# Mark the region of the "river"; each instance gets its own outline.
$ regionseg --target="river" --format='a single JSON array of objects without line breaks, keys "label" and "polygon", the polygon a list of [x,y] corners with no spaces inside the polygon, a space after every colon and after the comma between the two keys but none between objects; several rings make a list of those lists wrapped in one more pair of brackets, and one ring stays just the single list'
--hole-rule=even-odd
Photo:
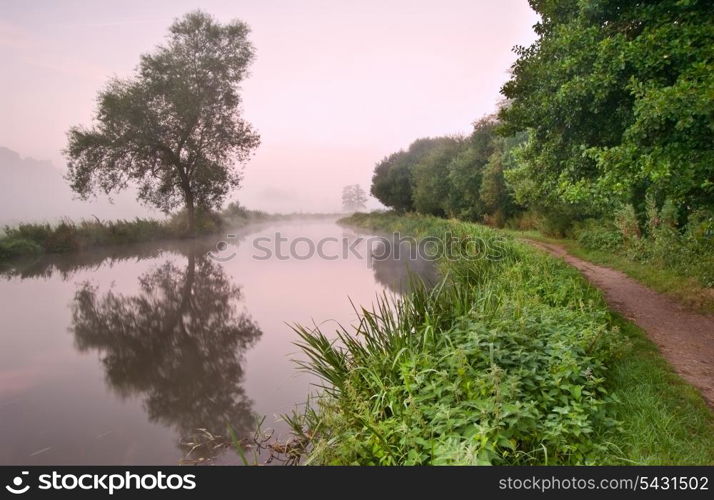
[{"label": "river", "polygon": [[399,295],[408,284],[410,271],[432,280],[436,272],[429,261],[409,261],[405,254],[389,259],[369,259],[376,240],[326,219],[303,219],[244,228],[233,234],[181,242],[139,245],[45,258],[5,270],[0,276],[0,464],[118,464],[239,463],[236,452],[208,436],[225,435],[227,424],[242,438],[254,434],[256,421],[264,418],[262,429],[283,440],[289,431],[279,417],[302,403],[317,390],[313,376],[297,369],[294,359],[302,359],[290,323],[319,324],[326,332],[355,322],[353,304],[369,307],[379,294]]}]

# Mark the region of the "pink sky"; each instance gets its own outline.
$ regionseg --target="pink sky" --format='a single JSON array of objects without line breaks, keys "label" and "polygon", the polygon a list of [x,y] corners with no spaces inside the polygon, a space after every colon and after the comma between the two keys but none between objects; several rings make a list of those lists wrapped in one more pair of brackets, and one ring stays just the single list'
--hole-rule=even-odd
[{"label": "pink sky", "polygon": [[243,86],[245,116],[260,131],[263,144],[246,167],[244,187],[237,193],[241,202],[249,207],[273,211],[329,211],[339,209],[342,185],[358,183],[368,190],[374,164],[387,154],[404,147],[417,137],[469,132],[472,121],[494,110],[513,58],[512,46],[530,43],[535,37],[531,26],[538,20],[525,0],[396,0],[324,1],[310,0],[168,1],[48,1],[0,0],[0,116],[0,144],[26,156],[50,160],[59,168],[65,168],[61,152],[68,127],[90,122],[97,92],[111,75],[129,76],[142,54],[161,42],[172,19],[198,7],[225,21],[238,17],[250,24],[257,55],[250,77]]}]

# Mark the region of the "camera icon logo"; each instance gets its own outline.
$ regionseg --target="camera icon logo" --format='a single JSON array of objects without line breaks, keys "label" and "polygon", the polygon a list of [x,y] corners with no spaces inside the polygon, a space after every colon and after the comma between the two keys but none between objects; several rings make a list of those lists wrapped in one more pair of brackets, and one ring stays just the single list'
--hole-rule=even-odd
[{"label": "camera icon logo", "polygon": [[12,485],[6,485],[6,489],[13,494],[23,494],[29,490],[31,486],[26,485],[22,488],[23,482],[23,476],[29,475],[29,471],[22,471],[21,475],[14,477],[12,481]]}]

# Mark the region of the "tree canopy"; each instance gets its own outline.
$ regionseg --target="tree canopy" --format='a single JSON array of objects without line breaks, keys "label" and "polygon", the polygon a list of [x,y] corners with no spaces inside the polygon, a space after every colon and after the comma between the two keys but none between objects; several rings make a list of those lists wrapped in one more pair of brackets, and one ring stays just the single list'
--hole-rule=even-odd
[{"label": "tree canopy", "polygon": [[496,132],[499,123],[494,116],[488,116],[474,123],[474,130],[469,137],[450,136],[419,139],[410,145],[408,149],[393,154],[376,164],[371,191],[383,204],[399,211],[412,211],[439,216],[457,217],[473,221],[492,221],[499,225],[516,212],[518,208],[506,183],[504,171],[514,165],[513,152],[526,139],[523,133],[507,138],[500,138]]},{"label": "tree canopy", "polygon": [[139,199],[166,212],[183,205],[187,210],[189,232],[194,232],[195,207],[209,209],[218,207],[230,190],[239,186],[242,174],[236,166],[246,160],[259,143],[259,136],[241,116],[239,84],[247,76],[247,69],[254,57],[254,48],[248,40],[249,28],[244,22],[236,20],[222,25],[202,11],[194,11],[171,24],[166,43],[151,53],[142,56],[136,73],[132,78],[112,80],[99,94],[95,124],[90,127],[73,127],[69,132],[67,177],[73,190],[85,199],[99,191],[108,194],[125,188],[131,183],[137,183]]},{"label": "tree canopy", "polygon": [[365,209],[367,200],[367,195],[361,186],[357,184],[344,186],[342,193],[342,203],[343,209],[347,212],[353,212]]},{"label": "tree canopy", "polygon": [[648,211],[661,211],[666,203],[674,207],[679,230],[691,220],[706,220],[714,210],[714,3],[702,0],[529,0],[541,19],[535,27],[538,39],[529,47],[517,47],[511,78],[501,89],[506,98],[497,115],[478,120],[470,137],[451,148],[448,137],[417,140],[405,151],[394,153],[376,165],[371,192],[386,206],[396,209],[498,224],[526,209],[561,234],[575,223],[589,218],[612,219],[617,211],[631,206],[641,230],[646,232]]},{"label": "tree canopy", "polygon": [[523,130],[530,131],[530,139],[522,154],[522,178],[530,179],[530,191],[525,196],[533,203],[553,207],[565,205],[578,206],[589,215],[601,213],[620,203],[632,203],[642,214],[646,194],[660,200],[671,199],[685,215],[696,209],[714,206],[714,3],[702,0],[663,0],[647,2],[628,0],[551,1],[531,0],[531,5],[543,18],[536,28],[539,37],[532,46],[519,48],[511,79],[501,90],[511,103],[500,112],[508,133]]}]

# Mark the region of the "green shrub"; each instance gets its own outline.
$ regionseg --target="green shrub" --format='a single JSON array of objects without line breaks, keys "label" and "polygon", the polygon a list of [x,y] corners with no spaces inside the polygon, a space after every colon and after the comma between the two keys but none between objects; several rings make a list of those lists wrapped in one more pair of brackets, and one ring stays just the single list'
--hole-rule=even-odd
[{"label": "green shrub", "polygon": [[26,239],[14,237],[4,237],[0,239],[0,261],[2,260],[25,256],[32,256],[41,254],[43,250],[41,246],[32,241]]},{"label": "green shrub", "polygon": [[[133,220],[121,220],[105,222],[99,220],[83,221],[78,224],[68,221],[63,221],[56,225],[44,224],[23,224],[13,227],[5,227],[3,236],[0,240],[4,246],[0,251],[0,261],[24,255],[34,255],[38,253],[63,253],[110,245],[119,245],[170,238],[178,238],[186,235],[186,220],[184,214],[180,213],[168,221],[137,218]],[[215,233],[223,228],[224,222],[220,215],[211,212],[197,211],[197,233],[202,234]]]},{"label": "green shrub", "polygon": [[673,204],[667,200],[659,210],[648,203],[646,235],[639,229],[633,207],[627,206],[617,211],[614,221],[602,220],[588,220],[575,230],[576,238],[583,247],[590,250],[600,250],[621,255],[633,261],[647,263],[669,269],[681,276],[695,278],[705,287],[714,287],[714,216],[704,211],[695,212],[682,230],[676,227],[676,211]]},{"label": "green shrub", "polygon": [[490,224],[499,227],[505,226],[511,229],[526,231],[536,230],[547,236],[556,237],[560,238],[570,236],[574,228],[582,219],[574,210],[563,209],[535,210],[532,209],[518,214],[500,223]]},{"label": "green shrub", "polygon": [[517,215],[506,221],[506,227],[510,229],[524,231],[528,231],[537,230],[541,226],[540,216],[530,209]]},{"label": "green shrub", "polygon": [[337,464],[587,464],[603,453],[603,445],[592,436],[614,426],[605,406],[608,398],[604,384],[607,363],[617,352],[617,343],[602,296],[586,284],[576,270],[484,227],[427,217],[358,214],[348,221],[371,228],[442,237],[449,234],[480,238],[488,249],[497,246],[499,258],[442,260],[447,279],[431,291],[422,286],[395,303],[382,300],[375,311],[362,310],[356,332],[340,330],[337,343],[318,329],[296,328],[309,359],[303,366],[324,379],[327,385],[315,412],[307,412],[302,422],[291,418],[299,433],[313,436],[310,462]]},{"label": "green shrub", "polygon": [[582,224],[576,231],[578,242],[583,246],[590,249],[611,250],[615,250],[622,247],[624,241],[621,232],[612,224],[589,219]]}]

